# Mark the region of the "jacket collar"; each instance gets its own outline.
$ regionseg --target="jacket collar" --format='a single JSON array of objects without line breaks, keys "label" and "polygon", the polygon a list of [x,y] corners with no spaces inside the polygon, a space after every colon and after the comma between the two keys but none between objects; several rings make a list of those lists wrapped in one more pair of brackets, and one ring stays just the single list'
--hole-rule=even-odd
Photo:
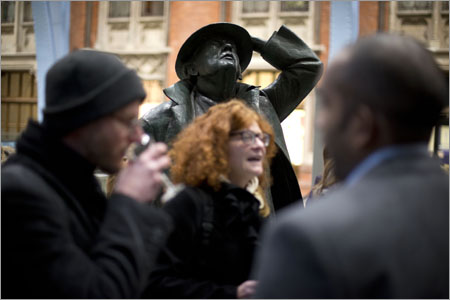
[{"label": "jacket collar", "polygon": [[65,174],[69,169],[72,174],[76,174],[81,177],[86,176],[92,176],[95,168],[95,166],[89,162],[78,153],[63,143],[61,140],[50,135],[47,130],[35,121],[30,120],[27,127],[20,138],[17,142],[17,152],[27,155],[42,163],[47,167],[58,173]]},{"label": "jacket collar", "polygon": [[[190,100],[188,96],[191,92],[194,87],[188,80],[180,80],[171,86],[163,90],[164,94],[172,101],[176,104],[181,105],[186,104]],[[257,86],[250,85],[238,82],[237,81],[236,96],[241,98],[250,104],[251,103],[256,102],[253,93],[259,93]]]},{"label": "jacket collar", "polygon": [[176,103],[175,104],[179,105],[186,104],[186,103],[189,99],[186,95],[189,95],[193,87],[189,81],[187,80],[182,80],[177,82],[171,86],[167,88],[163,89],[164,94],[172,101]]}]

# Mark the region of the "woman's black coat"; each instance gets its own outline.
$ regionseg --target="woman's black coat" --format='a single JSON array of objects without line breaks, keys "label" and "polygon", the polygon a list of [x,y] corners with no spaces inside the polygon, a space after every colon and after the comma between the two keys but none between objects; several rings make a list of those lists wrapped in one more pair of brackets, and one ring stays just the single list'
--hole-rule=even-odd
[{"label": "woman's black coat", "polygon": [[144,296],[156,298],[237,298],[237,286],[248,279],[254,252],[258,242],[258,234],[261,224],[261,219],[258,212],[259,208],[259,203],[254,196],[245,190],[234,185],[223,183],[220,192],[215,192],[210,188],[196,188],[188,187],[163,207],[172,217],[175,228],[168,241],[167,247],[160,253],[155,270],[151,275],[149,289]]}]

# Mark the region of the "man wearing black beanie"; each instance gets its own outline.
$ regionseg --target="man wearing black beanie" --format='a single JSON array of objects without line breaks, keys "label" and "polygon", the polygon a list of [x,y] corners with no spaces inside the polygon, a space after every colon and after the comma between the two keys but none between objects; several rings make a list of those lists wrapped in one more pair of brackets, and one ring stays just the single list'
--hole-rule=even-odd
[{"label": "man wearing black beanie", "polygon": [[158,194],[161,181],[160,174],[169,164],[165,145],[158,143],[150,147],[118,174],[115,191],[109,199],[105,198],[94,176],[94,169],[98,168],[108,173],[117,173],[121,167],[122,158],[131,143],[140,141],[143,132],[137,121],[139,104],[146,96],[137,73],[127,68],[116,56],[96,51],[80,50],[71,53],[55,63],[47,73],[46,82],[46,104],[42,125],[31,120],[16,145],[17,151],[3,166],[1,171],[2,215],[2,297],[11,298],[138,298],[145,287],[147,278],[152,269],[154,259],[172,227],[169,217],[149,204]]}]

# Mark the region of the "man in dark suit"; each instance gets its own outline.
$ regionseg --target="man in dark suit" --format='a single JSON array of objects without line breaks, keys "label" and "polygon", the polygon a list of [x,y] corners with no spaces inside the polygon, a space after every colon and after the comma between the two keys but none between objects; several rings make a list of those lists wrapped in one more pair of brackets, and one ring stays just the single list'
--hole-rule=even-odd
[{"label": "man in dark suit", "polygon": [[135,71],[128,69],[116,56],[96,51],[81,50],[69,54],[54,64],[46,75],[46,105],[42,124],[31,121],[17,142],[17,153],[11,156],[1,169],[2,233],[2,298],[138,298],[144,290],[155,259],[170,230],[171,224],[169,215],[147,204],[154,200],[159,191],[161,171],[169,165],[165,145],[157,144],[149,148],[119,173],[114,192],[109,199],[105,197],[94,175],[95,167],[109,173],[118,172],[122,165],[122,159],[129,145],[134,142],[139,142],[143,133],[137,119],[140,102],[145,98],[145,92]]},{"label": "man in dark suit", "polygon": [[[185,42],[178,53],[175,67],[177,75],[181,80],[163,91],[170,100],[149,111],[143,118],[144,130],[156,139],[169,144],[178,133],[196,117],[204,113],[213,105],[235,98],[242,99],[246,104],[265,117],[273,127],[278,151],[272,162],[271,169],[273,184],[270,191],[266,191],[266,196],[269,203],[273,205],[276,210],[302,198],[297,179],[292,167],[280,123],[294,110],[313,88],[319,79],[322,71],[322,64],[313,51],[297,36],[284,25],[266,42],[251,36],[243,27],[229,23],[215,23],[203,27],[192,34]],[[264,89],[254,86],[238,82],[251,60],[253,51],[259,52],[265,60],[282,72],[274,82]]]},{"label": "man in dark suit", "polygon": [[320,89],[321,110],[317,122],[324,133],[325,142],[335,163],[335,173],[342,183],[306,209],[291,208],[281,213],[275,225],[267,228],[254,272],[259,282],[256,293],[256,298],[449,298],[449,176],[442,171],[437,160],[430,157],[426,147],[431,131],[448,99],[448,87],[441,72],[428,51],[412,39],[393,35],[381,34],[362,39],[353,46],[346,49],[330,65]]}]

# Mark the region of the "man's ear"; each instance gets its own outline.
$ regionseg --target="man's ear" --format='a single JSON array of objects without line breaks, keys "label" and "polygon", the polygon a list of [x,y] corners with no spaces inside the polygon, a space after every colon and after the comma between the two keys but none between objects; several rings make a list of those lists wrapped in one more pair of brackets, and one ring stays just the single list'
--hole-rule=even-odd
[{"label": "man's ear", "polygon": [[371,148],[379,142],[380,135],[379,128],[375,114],[368,106],[364,105],[360,105],[354,112],[350,125],[350,129],[349,133],[353,137],[351,138],[354,149],[366,150]]}]

